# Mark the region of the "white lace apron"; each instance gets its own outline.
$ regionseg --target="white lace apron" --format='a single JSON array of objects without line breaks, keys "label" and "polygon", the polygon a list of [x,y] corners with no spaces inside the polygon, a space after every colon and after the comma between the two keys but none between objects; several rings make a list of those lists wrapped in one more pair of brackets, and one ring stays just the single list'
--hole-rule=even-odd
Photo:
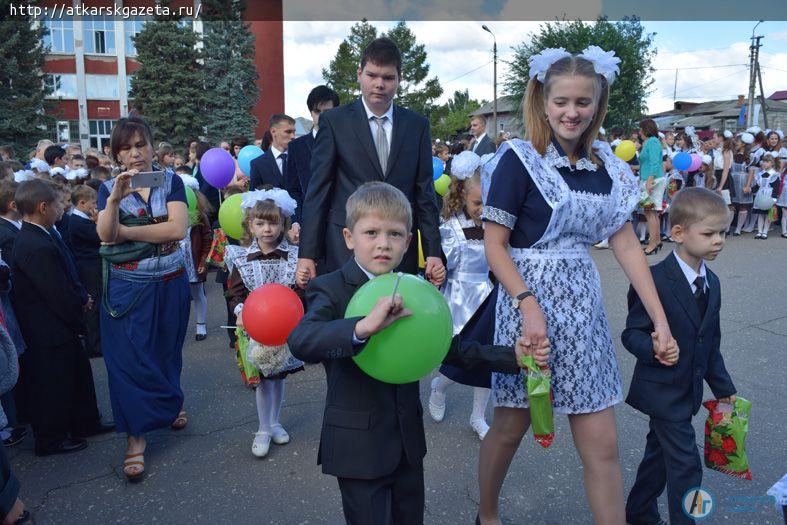
[{"label": "white lace apron", "polygon": [[[612,182],[610,194],[595,194],[571,190],[556,169],[567,162],[552,147],[543,158],[527,142],[516,140],[505,143],[485,169],[493,171],[498,159],[509,149],[514,150],[552,211],[550,222],[542,237],[528,249],[510,248],[509,253],[523,280],[536,297],[543,312],[552,349],[549,365],[551,370],[555,412],[573,414],[598,412],[621,401],[621,385],[614,347],[605,313],[599,274],[588,252],[589,246],[614,234],[629,219],[639,200],[639,184],[627,164],[613,155],[607,143],[594,142],[594,150],[604,164]],[[496,307],[495,344],[513,346],[522,332],[522,317],[505,288],[500,286]],[[526,408],[528,404],[524,376],[494,373],[492,380],[495,406]],[[486,206],[484,217],[512,228],[517,218],[504,211]],[[596,166],[586,159],[576,168],[596,171]]]},{"label": "white lace apron", "polygon": [[248,290],[252,291],[266,284],[275,283],[290,286],[295,284],[295,268],[298,256],[298,246],[290,245],[285,239],[278,245],[277,250],[287,251],[287,257],[274,259],[248,261],[248,255],[261,251],[255,241],[248,247],[232,245],[226,247],[224,259],[227,265],[228,270],[231,274],[233,268],[237,268],[239,274]]}]

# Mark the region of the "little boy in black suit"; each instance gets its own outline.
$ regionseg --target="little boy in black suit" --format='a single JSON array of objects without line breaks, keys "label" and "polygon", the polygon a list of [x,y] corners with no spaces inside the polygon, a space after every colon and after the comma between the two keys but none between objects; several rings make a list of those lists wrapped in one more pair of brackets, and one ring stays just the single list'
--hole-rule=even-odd
[{"label": "little boy in black suit", "polygon": [[62,204],[54,186],[42,180],[32,180],[21,183],[15,195],[16,204],[23,217],[23,224],[15,243],[11,267],[13,276],[12,302],[27,348],[21,373],[27,376],[32,426],[35,439],[35,451],[38,456],[74,452],[85,448],[87,444],[83,438],[112,430],[112,425],[101,425],[90,364],[78,338],[83,329],[82,317],[83,305],[75,275],[68,271],[66,262],[56,239],[53,225],[62,212]]},{"label": "little boy in black suit", "polygon": [[[318,458],[323,473],[337,476],[347,523],[357,525],[423,524],[424,508],[423,458],[426,451],[419,383],[391,384],[381,382],[365,374],[351,358],[362,351],[367,340],[402,317],[410,315],[400,296],[380,298],[367,317],[343,318],[347,305],[357,290],[368,280],[391,271],[400,264],[411,237],[412,213],[408,200],[400,190],[381,182],[370,182],[363,185],[352,194],[346,203],[347,217],[343,234],[347,247],[355,253],[340,269],[310,281],[306,294],[308,312],[287,340],[293,355],[307,362],[323,362],[328,386]],[[506,347],[482,346],[476,343],[461,344],[456,338],[452,343],[447,362],[479,370],[519,372],[514,350]],[[524,354],[524,345],[517,344],[516,355]],[[539,349],[545,356],[549,349]]]},{"label": "little boy in black suit", "polygon": [[99,255],[101,241],[97,233],[96,220],[96,213],[97,192],[92,188],[86,185],[78,185],[71,193],[72,212],[68,217],[69,224],[68,231],[69,243],[79,279],[85,288],[89,296],[94,299],[85,313],[85,321],[87,332],[84,342],[89,357],[101,357],[100,325],[99,323],[102,286],[101,261]]},{"label": "little boy in black suit", "polygon": [[667,485],[670,525],[695,523],[683,509],[683,498],[687,491],[702,484],[702,465],[696,443],[692,419],[701,405],[704,379],[720,402],[734,403],[736,391],[720,353],[720,283],[718,277],[706,267],[704,260],[715,260],[724,246],[729,212],[722,197],[709,190],[692,186],[677,193],[670,207],[671,236],[677,245],[676,251],[651,268],[656,287],[677,347],[666,345],[658,337],[643,304],[634,290],[630,289],[628,298],[629,312],[622,340],[625,347],[638,358],[626,403],[651,417],[645,452],[626,504],[626,521],[633,525],[662,524],[657,507],[657,499]]}]

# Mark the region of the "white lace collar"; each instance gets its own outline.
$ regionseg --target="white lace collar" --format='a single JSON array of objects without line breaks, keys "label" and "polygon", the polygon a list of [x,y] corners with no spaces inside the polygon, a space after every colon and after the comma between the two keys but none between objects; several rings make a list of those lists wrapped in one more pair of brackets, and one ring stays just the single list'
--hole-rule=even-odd
[{"label": "white lace collar", "polygon": [[591,161],[584,153],[577,161],[575,167],[571,164],[570,160],[562,151],[559,144],[556,144],[555,141],[551,141],[548,146],[545,154],[544,159],[550,166],[557,168],[563,167],[568,168],[572,171],[577,170],[586,170],[595,172],[598,168],[596,164]]},{"label": "white lace collar", "polygon": [[[290,246],[287,240],[285,235],[280,244],[276,247],[274,251],[279,251],[285,253],[289,252]],[[256,239],[246,248],[246,255],[256,253],[262,251],[257,242]]]}]

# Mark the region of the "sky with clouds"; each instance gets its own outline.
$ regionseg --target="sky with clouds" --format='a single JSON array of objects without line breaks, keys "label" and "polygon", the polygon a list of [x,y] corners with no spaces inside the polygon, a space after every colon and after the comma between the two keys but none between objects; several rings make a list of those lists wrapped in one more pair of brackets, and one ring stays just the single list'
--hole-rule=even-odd
[{"label": "sky with clouds", "polygon": [[[675,73],[678,67],[676,99],[695,101],[731,99],[748,92],[748,64],[750,38],[755,22],[646,22],[642,24],[648,32],[656,33],[654,40],[657,53],[653,63],[655,83],[647,100],[649,112],[658,112],[672,109]],[[419,22],[408,22],[418,41],[426,46],[431,76],[437,75],[444,90],[443,103],[457,90],[468,89],[472,98],[492,100],[493,94],[492,36],[481,29],[482,22],[463,21],[449,22]],[[292,116],[308,116],[305,100],[311,88],[324,82],[320,71],[328,65],[340,43],[348,34],[353,21],[308,22],[302,21],[284,21],[284,38],[285,111]],[[787,90],[787,22],[766,21],[757,28],[757,35],[764,35],[760,57],[763,84],[766,98],[776,90]],[[493,22],[485,22],[496,35],[498,47],[498,93],[507,69],[505,61],[512,59],[514,46],[524,41],[539,26],[539,22]],[[394,22],[372,22],[381,33],[393,26]]]}]

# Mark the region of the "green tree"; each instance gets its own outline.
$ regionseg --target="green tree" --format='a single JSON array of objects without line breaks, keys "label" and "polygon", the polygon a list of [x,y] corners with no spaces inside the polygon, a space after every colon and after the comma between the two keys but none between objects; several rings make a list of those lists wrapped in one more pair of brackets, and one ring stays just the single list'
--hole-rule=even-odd
[{"label": "green tree", "polygon": [[456,90],[452,97],[444,104],[436,107],[432,112],[430,116],[430,120],[431,130],[433,138],[439,138],[446,140],[455,135],[463,132],[467,130],[469,126],[469,114],[479,108],[485,102],[479,102],[470,98],[468,90],[462,91]]},{"label": "green tree", "polygon": [[42,43],[46,30],[43,24],[33,29],[31,16],[18,15],[11,18],[9,12],[11,1],[0,0],[0,82],[0,145],[11,145],[20,159],[25,158],[27,152],[35,146],[37,141],[47,136],[46,126],[52,119],[44,114],[48,105],[45,96],[52,90],[44,86],[44,73],[42,72],[45,50]]},{"label": "green tree", "polygon": [[[402,72],[400,84],[397,93],[397,103],[419,113],[429,116],[434,108],[434,101],[442,95],[443,90],[436,77],[428,79],[429,69],[426,50],[423,44],[418,44],[414,35],[404,21],[400,21],[389,31],[380,36],[386,36],[396,43],[402,55]],[[364,48],[378,36],[377,28],[364,20],[353,25],[348,36],[341,44],[328,68],[322,71],[324,79],[329,86],[338,92],[343,103],[349,102],[360,95],[357,79],[357,72]]]},{"label": "green tree", "polygon": [[206,136],[210,142],[215,143],[237,136],[244,136],[252,140],[258,122],[252,111],[259,98],[259,91],[255,82],[259,78],[254,61],[255,53],[255,38],[251,33],[248,25],[242,21],[242,14],[246,5],[244,0],[203,0],[204,40],[204,70],[206,94],[206,111],[207,117]]},{"label": "green tree", "polygon": [[133,107],[141,113],[152,128],[154,141],[168,141],[176,145],[183,145],[189,140],[204,134],[206,96],[201,54],[197,48],[198,37],[188,21],[157,19],[145,24],[141,32],[133,38],[140,67],[132,76],[130,97],[133,101]]},{"label": "green tree", "polygon": [[638,18],[634,17],[614,22],[601,18],[592,23],[565,20],[545,23],[540,26],[538,33],[530,35],[529,39],[514,48],[515,52],[503,84],[506,93],[521,99],[524,95],[529,76],[529,58],[545,48],[562,47],[573,53],[579,53],[589,45],[596,45],[608,51],[613,49],[620,60],[620,72],[610,91],[609,106],[604,125],[607,129],[618,127],[632,130],[646,109],[645,99],[654,81],[652,75],[654,70],[651,64],[656,52],[653,42],[654,33],[646,33]]}]

